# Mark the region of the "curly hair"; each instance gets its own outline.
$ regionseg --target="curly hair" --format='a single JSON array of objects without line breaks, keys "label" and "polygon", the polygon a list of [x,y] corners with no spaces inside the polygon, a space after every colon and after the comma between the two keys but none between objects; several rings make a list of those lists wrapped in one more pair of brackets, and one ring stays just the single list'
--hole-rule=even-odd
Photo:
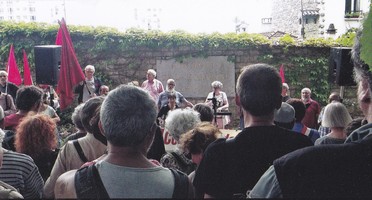
[{"label": "curly hair", "polygon": [[194,129],[189,131],[181,136],[180,141],[180,148],[185,152],[193,154],[196,154],[204,152],[208,145],[217,139],[219,134],[222,134],[218,128],[212,124],[208,122],[200,122]]},{"label": "curly hair", "polygon": [[176,109],[172,111],[169,111],[168,115],[165,121],[165,127],[169,132],[172,137],[177,141],[179,141],[181,135],[194,128],[197,124],[201,122],[199,116],[200,114],[196,111],[195,111],[188,108],[184,109]]},{"label": "curly hair", "polygon": [[55,122],[48,116],[43,114],[29,115],[24,118],[18,126],[16,131],[14,144],[17,152],[26,154],[30,156],[34,159],[42,155],[45,149],[53,149],[57,147],[57,140],[55,132],[56,126]]}]

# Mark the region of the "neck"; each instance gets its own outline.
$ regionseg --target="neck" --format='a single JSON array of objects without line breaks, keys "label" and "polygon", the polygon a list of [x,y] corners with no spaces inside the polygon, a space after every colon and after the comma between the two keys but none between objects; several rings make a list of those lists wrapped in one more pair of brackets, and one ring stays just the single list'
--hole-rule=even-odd
[{"label": "neck", "polygon": [[174,110],[176,108],[176,104],[174,103],[169,103],[169,106],[170,110]]},{"label": "neck", "polygon": [[331,132],[328,135],[333,138],[342,139],[346,139],[347,137],[346,132],[345,134],[344,128],[331,128]]},{"label": "neck", "polygon": [[144,154],[144,151],[138,148],[130,147],[119,147],[108,144],[108,155],[102,160],[104,160],[112,164],[129,167],[140,168],[150,168],[156,166],[150,162],[146,157],[146,154]]},{"label": "neck", "polygon": [[311,100],[311,98],[309,98],[301,100],[305,103],[309,103]]},{"label": "neck", "polygon": [[244,116],[244,123],[245,127],[262,126],[270,126],[274,125],[274,121],[273,120],[274,116],[273,113],[269,115],[265,116],[259,116],[259,117],[251,115],[249,112],[243,110]]},{"label": "neck", "polygon": [[27,115],[29,111],[21,110],[20,109],[17,113],[17,114],[22,115]]}]

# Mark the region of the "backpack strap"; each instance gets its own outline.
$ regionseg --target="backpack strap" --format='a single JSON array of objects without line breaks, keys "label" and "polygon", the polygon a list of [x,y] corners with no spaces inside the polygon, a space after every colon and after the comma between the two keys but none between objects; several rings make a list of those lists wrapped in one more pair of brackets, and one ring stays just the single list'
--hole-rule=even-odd
[{"label": "backpack strap", "polygon": [[73,144],[75,146],[75,150],[76,149],[78,154],[80,158],[84,163],[87,162],[88,162],[88,160],[84,154],[84,153],[78,141],[79,140],[75,140],[74,139]]},{"label": "backpack strap", "polygon": [[181,165],[182,168],[185,168],[187,166],[187,162],[186,164],[185,161],[175,152],[173,151],[169,153],[176,159],[177,163]]},{"label": "backpack strap", "polygon": [[187,175],[182,172],[181,171],[170,168],[169,168],[171,171],[173,175],[175,180],[174,185],[174,189],[172,197],[174,199],[184,199],[188,198],[189,188],[189,180],[187,176]]},{"label": "backpack strap", "polygon": [[5,93],[5,99],[6,107],[4,111],[8,110],[9,109],[8,102],[8,94]]},{"label": "backpack strap", "polygon": [[195,170],[196,166],[192,163],[190,164],[185,161],[181,156],[176,153],[177,152],[175,152],[173,151],[169,153],[174,157],[181,168],[183,172],[188,174]]},{"label": "backpack strap", "polygon": [[94,164],[80,169],[76,172],[74,179],[75,179],[75,184],[76,194],[78,199],[109,199],[109,196],[104,186],[100,177],[97,169],[95,165]]}]

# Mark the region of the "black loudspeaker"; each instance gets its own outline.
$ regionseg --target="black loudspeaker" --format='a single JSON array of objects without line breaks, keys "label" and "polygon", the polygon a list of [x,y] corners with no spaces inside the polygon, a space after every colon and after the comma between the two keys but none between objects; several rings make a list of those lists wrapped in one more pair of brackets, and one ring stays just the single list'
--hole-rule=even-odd
[{"label": "black loudspeaker", "polygon": [[59,70],[61,62],[61,46],[59,45],[41,45],[39,46],[35,46],[34,49],[35,62],[36,74],[36,83],[41,84],[53,85],[57,85],[58,83],[59,74]]},{"label": "black loudspeaker", "polygon": [[339,85],[340,86],[352,86],[356,85],[353,75],[353,63],[351,59],[351,48],[343,47],[337,47],[335,48],[331,48],[329,63],[329,80],[331,83],[335,83]]}]

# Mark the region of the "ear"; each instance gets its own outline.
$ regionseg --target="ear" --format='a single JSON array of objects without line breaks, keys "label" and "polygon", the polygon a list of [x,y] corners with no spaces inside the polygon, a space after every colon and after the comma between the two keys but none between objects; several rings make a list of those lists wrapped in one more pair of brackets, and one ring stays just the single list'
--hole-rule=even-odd
[{"label": "ear", "polygon": [[241,106],[240,98],[237,93],[236,95],[235,93],[235,101],[237,106]]},{"label": "ear", "polygon": [[150,129],[149,134],[145,137],[145,141],[146,153],[147,155],[147,153],[150,149],[154,140],[155,136],[158,126],[157,126],[155,122],[154,124]]},{"label": "ear", "polygon": [[281,108],[282,100],[282,96],[280,95],[276,97],[278,98],[277,99],[275,103],[275,107],[276,109],[280,109]]},{"label": "ear", "polygon": [[102,126],[101,119],[98,124],[98,126],[102,135],[105,135],[104,130]]}]

